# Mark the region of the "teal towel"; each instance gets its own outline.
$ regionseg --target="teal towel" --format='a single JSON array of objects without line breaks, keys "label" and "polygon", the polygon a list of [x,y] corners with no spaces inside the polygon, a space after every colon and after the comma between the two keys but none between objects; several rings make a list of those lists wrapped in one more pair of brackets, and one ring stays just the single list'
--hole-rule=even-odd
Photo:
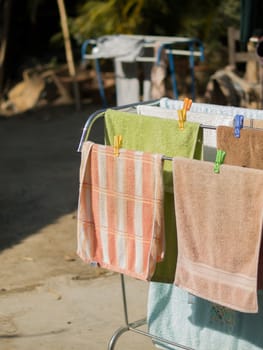
[{"label": "teal towel", "polygon": [[[198,123],[186,122],[182,131],[179,127],[178,121],[174,120],[139,115],[122,111],[108,109],[105,113],[105,140],[106,144],[113,145],[114,135],[123,135],[122,148],[162,154],[169,157],[179,156],[189,158],[202,159],[202,129]],[[166,250],[163,262],[158,263],[152,280],[167,283],[173,283],[177,257],[177,245],[175,215],[173,193],[172,166],[172,162],[167,160],[164,163],[164,176],[165,196],[164,200],[165,220],[165,228]]]},{"label": "teal towel", "polygon": [[[238,312],[215,304],[201,298],[190,295],[182,289],[170,284],[152,282],[150,285],[148,303],[148,321],[150,334],[196,349],[209,350],[263,350],[263,344],[262,327],[263,321],[263,293],[258,291],[259,312],[255,314]],[[157,341],[158,347],[165,349],[181,349],[159,341]]]}]

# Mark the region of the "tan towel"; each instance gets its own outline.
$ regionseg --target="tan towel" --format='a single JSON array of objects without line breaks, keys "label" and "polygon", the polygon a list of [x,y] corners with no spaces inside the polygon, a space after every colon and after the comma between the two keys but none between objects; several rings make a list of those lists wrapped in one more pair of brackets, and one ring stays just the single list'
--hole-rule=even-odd
[{"label": "tan towel", "polygon": [[[226,151],[226,157],[224,163],[225,164],[244,166],[254,168],[263,169],[263,130],[245,129],[241,130],[241,135],[242,139],[233,137],[234,128],[224,128],[220,127],[217,131],[217,139],[218,147]],[[259,255],[258,289],[261,290],[263,289],[263,247],[262,245],[260,256]],[[248,126],[261,129],[263,128],[263,120],[249,119],[245,118],[244,122],[244,126]]]},{"label": "tan towel", "polygon": [[263,120],[256,119],[252,119],[244,118],[244,127],[247,126],[245,127],[250,127],[254,128],[263,129]]},{"label": "tan towel", "polygon": [[86,263],[97,262],[99,266],[144,280],[149,280],[153,275],[157,261],[161,261],[164,255],[163,181],[162,174],[162,155],[121,149],[119,156],[114,156],[114,147],[94,144],[90,142],[85,142],[82,147],[82,155],[80,171],[80,184],[78,214],[78,254]]},{"label": "tan towel", "polygon": [[214,163],[183,158],[173,158],[173,171],[178,243],[178,258],[174,284],[187,290],[193,294],[211,301],[236,310],[254,313],[258,311],[257,294],[257,270],[262,228],[263,210],[263,170],[258,170],[226,165],[221,165],[219,175],[213,172]]},{"label": "tan towel", "polygon": [[263,169],[263,130],[259,130],[250,128],[240,130],[240,137],[236,138],[234,135],[234,128],[226,126],[217,126],[217,149],[223,149],[226,153],[224,164],[238,165],[239,166],[259,169]]}]

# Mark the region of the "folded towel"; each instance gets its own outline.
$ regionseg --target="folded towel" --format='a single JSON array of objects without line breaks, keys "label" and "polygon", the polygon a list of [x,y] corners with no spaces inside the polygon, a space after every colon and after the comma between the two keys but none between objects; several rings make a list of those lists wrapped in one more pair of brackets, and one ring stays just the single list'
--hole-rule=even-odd
[{"label": "folded towel", "polygon": [[[263,293],[258,291],[259,307],[259,313],[245,313],[236,311],[213,303],[201,298],[191,295],[190,298],[188,292],[171,284],[157,283],[151,282],[150,285],[148,301],[148,313],[147,317],[149,333],[194,349],[209,350],[263,350],[262,326],[263,322]],[[181,349],[176,346],[171,346],[166,343],[159,341],[154,343],[160,348],[165,349]]]},{"label": "folded towel", "polygon": [[142,52],[145,41],[143,39],[137,38],[128,37],[124,35],[106,35],[99,38],[96,43],[96,46],[93,50],[93,56],[97,58],[118,58],[124,62],[134,62],[137,56]]},{"label": "folded towel", "polygon": [[114,156],[113,147],[94,144],[90,142],[85,142],[82,147],[82,154],[80,170],[80,184],[78,214],[78,254],[86,263],[97,262],[99,266],[144,280],[149,280],[154,272],[156,262],[162,260],[164,253],[164,228],[163,205],[162,156],[158,154],[137,152],[121,149],[119,156]]},{"label": "folded towel", "polygon": [[[167,156],[180,156],[200,159],[202,155],[202,131],[198,123],[185,123],[185,130],[180,130],[178,126],[178,122],[174,120],[169,120],[146,116],[141,116],[131,113],[108,109],[105,114],[105,131],[107,144],[113,145],[114,135],[122,135],[123,139],[122,146],[127,149],[138,150],[163,154]],[[164,162],[164,175],[165,193],[164,198],[165,232],[166,249],[163,261],[157,264],[152,280],[169,283],[173,283],[177,256],[177,243],[174,204],[172,176],[172,162],[168,160]]]},{"label": "folded towel", "polygon": [[240,130],[240,137],[236,138],[234,135],[234,128],[229,127],[225,126],[217,126],[217,148],[225,151],[226,153],[224,164],[238,165],[239,166],[259,169],[263,169],[263,130],[259,130],[250,128]]},{"label": "folded towel", "polygon": [[174,158],[173,165],[175,204],[178,244],[178,257],[175,276],[175,284],[198,296],[233,309],[245,312],[257,312],[258,308],[257,299],[257,271],[262,229],[263,211],[263,172],[259,170],[226,165],[221,165],[219,174],[214,173],[212,163],[203,161],[192,160],[184,158]]}]

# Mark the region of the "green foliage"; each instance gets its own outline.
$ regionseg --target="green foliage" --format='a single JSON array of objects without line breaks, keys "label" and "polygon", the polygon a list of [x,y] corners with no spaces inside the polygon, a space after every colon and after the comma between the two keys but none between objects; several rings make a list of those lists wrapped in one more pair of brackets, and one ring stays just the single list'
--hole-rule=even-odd
[{"label": "green foliage", "polygon": [[217,40],[226,34],[226,30],[229,25],[235,25],[239,26],[240,14],[240,0],[184,0],[182,5],[182,0],[101,0],[97,1],[93,0],[87,0],[80,3],[78,10],[78,16],[71,20],[71,30],[75,38],[80,42],[87,38],[96,37],[107,34],[129,33],[135,34],[175,35],[192,36],[197,37],[204,41]]},{"label": "green foliage", "polygon": [[212,17],[211,24],[202,39],[205,44],[206,50],[206,55],[212,63],[216,67],[224,66],[228,64],[227,37],[227,27],[232,26],[238,28],[240,27],[240,0],[224,0],[226,1],[221,1],[216,11]]},{"label": "green foliage", "polygon": [[[146,0],[76,0],[77,17],[69,18],[70,32],[79,45],[87,38],[96,38],[103,35],[114,34],[143,34],[196,37],[200,39],[204,43],[206,56],[216,64],[225,64],[224,58],[227,59],[226,50],[227,26],[236,26],[238,29],[240,25],[240,0],[194,0]],[[36,12],[40,5],[47,0],[27,0],[26,2],[32,19],[36,18]],[[63,38],[61,33],[55,33],[50,43],[58,45],[60,42],[63,46]]]},{"label": "green foliage", "polygon": [[76,19],[71,19],[70,24],[71,31],[78,42],[82,42],[84,39],[98,37],[102,35],[117,33],[128,34],[136,32],[136,27],[142,22],[141,11],[145,0],[130,0],[126,1],[120,0],[106,0],[95,1],[91,0],[86,2],[80,6],[78,10],[79,15]]},{"label": "green foliage", "polygon": [[[240,0],[183,0],[183,4],[181,0],[76,0],[77,16],[69,19],[70,29],[75,38],[80,42],[88,38],[96,37],[107,34],[143,34],[192,36],[197,37],[204,41],[210,41],[226,35],[226,28],[231,25],[239,27],[240,19]],[[29,16],[33,22],[36,18],[37,12],[42,4],[49,1],[45,0],[26,0]],[[60,38],[57,34],[55,38]]]},{"label": "green foliage", "polygon": [[71,32],[80,45],[86,38],[94,38],[108,34],[143,34],[196,37],[200,39],[204,44],[207,57],[217,65],[223,65],[227,63],[226,47],[227,27],[232,26],[239,28],[240,22],[240,0],[184,0],[182,5],[182,0],[101,0],[97,1],[93,0],[82,0],[81,4],[78,8],[78,17],[70,19],[70,26]]}]

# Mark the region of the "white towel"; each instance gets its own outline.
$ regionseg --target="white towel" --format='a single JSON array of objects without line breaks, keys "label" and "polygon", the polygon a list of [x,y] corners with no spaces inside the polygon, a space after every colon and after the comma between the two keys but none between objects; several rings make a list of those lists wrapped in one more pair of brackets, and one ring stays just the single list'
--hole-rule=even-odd
[{"label": "white towel", "polygon": [[[236,107],[232,106],[225,106],[213,104],[199,103],[192,103],[191,112],[205,113],[214,114],[219,114],[223,116],[230,116],[230,114],[233,118],[236,114],[240,114],[244,116],[244,118],[253,119],[263,119],[263,110]],[[166,97],[160,99],[160,108],[177,109],[182,109],[183,105],[183,101],[171,99]]]}]

